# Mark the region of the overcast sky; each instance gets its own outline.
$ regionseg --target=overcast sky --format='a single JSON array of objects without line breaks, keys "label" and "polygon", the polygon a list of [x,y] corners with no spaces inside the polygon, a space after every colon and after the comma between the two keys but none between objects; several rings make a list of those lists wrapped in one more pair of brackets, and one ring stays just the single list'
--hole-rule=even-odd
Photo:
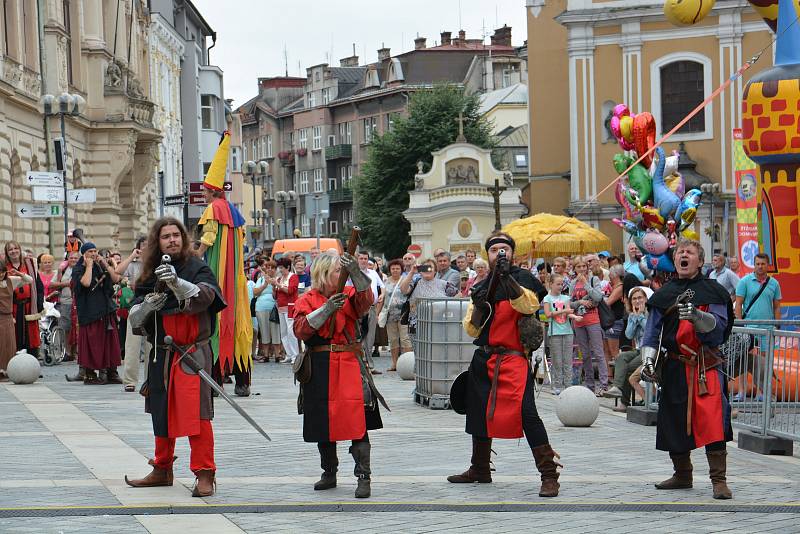
[{"label": "overcast sky", "polygon": [[[527,35],[525,9],[525,0],[348,0],[194,0],[195,4],[217,35],[217,44],[211,51],[211,63],[224,70],[224,97],[234,99],[234,108],[257,94],[257,77],[281,76],[285,73],[284,47],[288,53],[289,76],[304,75],[307,67],[326,62],[338,66],[340,58],[352,55],[353,43],[362,64],[377,60],[377,50],[384,44],[394,55],[413,49],[416,34],[426,37],[429,47],[440,40],[440,31],[451,31],[454,36],[463,28],[469,38],[480,38],[484,27],[488,36],[504,24],[512,26],[512,45],[522,45]],[[459,4],[461,24],[459,28]]]}]

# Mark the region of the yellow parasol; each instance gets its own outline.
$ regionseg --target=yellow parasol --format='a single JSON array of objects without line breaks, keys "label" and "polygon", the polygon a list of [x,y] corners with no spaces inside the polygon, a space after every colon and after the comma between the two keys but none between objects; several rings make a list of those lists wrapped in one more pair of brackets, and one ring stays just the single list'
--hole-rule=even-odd
[{"label": "yellow parasol", "polygon": [[549,257],[561,255],[569,255],[603,251],[611,248],[611,241],[606,235],[589,225],[574,218],[544,213],[540,213],[532,216],[514,221],[506,225],[502,230],[512,236],[516,242],[515,256],[530,255],[541,257]]}]

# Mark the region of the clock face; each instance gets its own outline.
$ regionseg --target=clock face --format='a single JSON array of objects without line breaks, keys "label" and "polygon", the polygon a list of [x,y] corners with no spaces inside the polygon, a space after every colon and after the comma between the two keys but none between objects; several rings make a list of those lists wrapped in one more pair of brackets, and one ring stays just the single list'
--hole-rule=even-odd
[{"label": "clock face", "polygon": [[458,233],[461,238],[467,238],[471,235],[472,231],[472,226],[471,222],[467,219],[461,219],[458,224]]}]

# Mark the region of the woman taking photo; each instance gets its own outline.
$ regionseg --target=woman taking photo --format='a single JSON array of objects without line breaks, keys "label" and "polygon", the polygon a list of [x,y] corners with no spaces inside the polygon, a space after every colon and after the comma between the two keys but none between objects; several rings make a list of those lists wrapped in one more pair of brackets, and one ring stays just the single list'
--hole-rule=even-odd
[{"label": "woman taking photo", "polygon": [[276,273],[277,265],[273,260],[264,260],[260,266],[260,274],[256,282],[253,292],[256,299],[255,310],[260,336],[260,349],[257,361],[268,362],[272,354],[276,363],[280,361],[281,339],[280,324],[270,320],[277,303],[274,296],[277,283]]},{"label": "woman taking photo", "polygon": [[[402,280],[400,284],[400,291],[407,295],[409,299],[409,317],[408,321],[409,333],[412,334],[416,332],[417,312],[417,304],[420,298],[443,298],[452,297],[457,294],[458,289],[444,279],[436,278],[436,264],[434,260],[429,258],[418,266],[413,266],[410,272]],[[411,281],[416,273],[420,273],[420,278],[412,284]]]},{"label": "woman taking photo", "polygon": [[[601,280],[589,272],[588,265],[585,258],[581,256],[577,256],[574,261],[575,277],[570,284],[570,294],[572,305],[578,315],[582,315],[583,319],[574,328],[576,341],[582,354],[584,381],[585,386],[600,396],[608,389],[608,370],[604,355],[602,331],[597,306],[604,296],[601,287]],[[600,388],[596,389],[594,374],[593,361],[598,367],[600,382]]]}]

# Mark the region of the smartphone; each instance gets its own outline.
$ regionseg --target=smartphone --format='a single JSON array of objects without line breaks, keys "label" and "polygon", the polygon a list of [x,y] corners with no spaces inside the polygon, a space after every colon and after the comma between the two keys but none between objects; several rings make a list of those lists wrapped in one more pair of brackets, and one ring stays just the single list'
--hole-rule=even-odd
[{"label": "smartphone", "polygon": [[430,265],[426,264],[424,264],[417,267],[417,271],[420,273],[429,272],[430,270]]}]

